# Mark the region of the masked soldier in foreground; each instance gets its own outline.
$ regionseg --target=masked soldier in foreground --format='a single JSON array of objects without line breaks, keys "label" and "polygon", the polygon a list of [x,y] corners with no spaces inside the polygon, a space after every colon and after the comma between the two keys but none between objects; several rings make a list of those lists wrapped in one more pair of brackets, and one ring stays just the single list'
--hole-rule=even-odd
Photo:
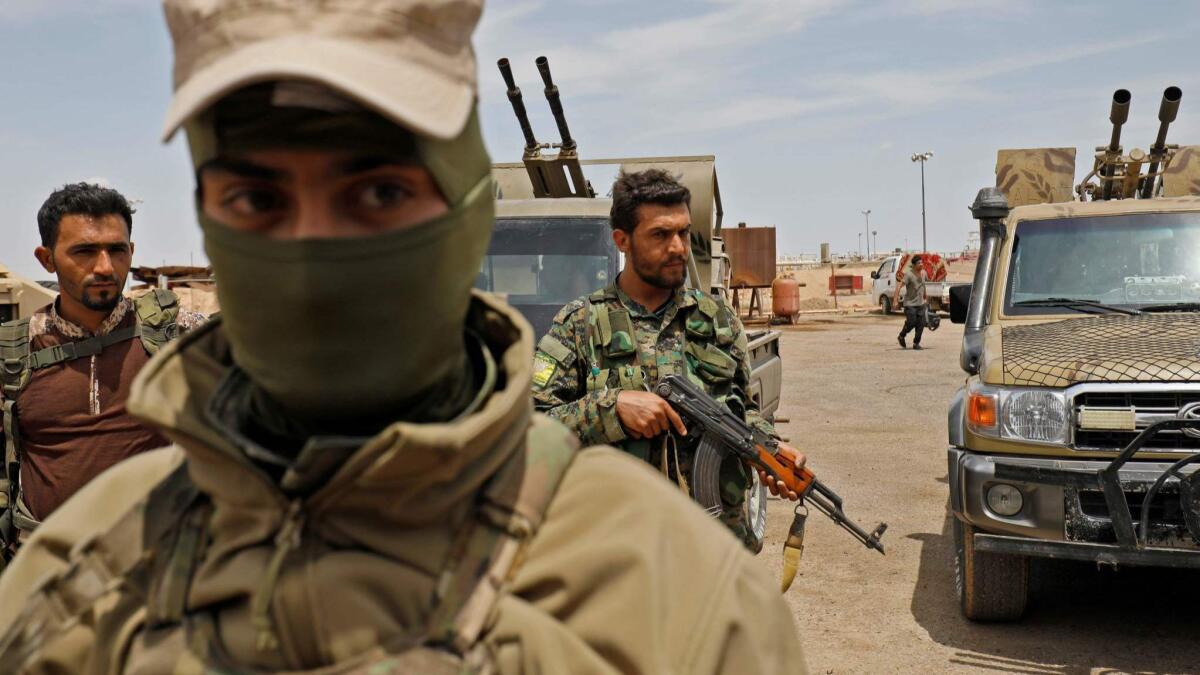
[{"label": "masked soldier in foreground", "polygon": [[223,318],[163,350],[138,378],[128,407],[176,444],[129,460],[94,481],[42,524],[0,581],[0,672],[165,673],[274,671],[428,673],[796,673],[805,669],[791,614],[762,568],[700,510],[639,463],[610,448],[579,452],[569,431],[532,411],[529,387],[533,335],[514,310],[469,290],[486,249],[493,217],[492,181],[475,111],[475,66],[469,38],[480,11],[476,1],[391,0],[312,3],[249,3],[244,0],[168,0],[165,9],[175,43],[175,91],[165,133],[185,127],[196,170],[199,217],[218,284]]},{"label": "masked soldier in foreground", "polygon": [[[744,416],[746,422],[769,436],[776,436],[774,426],[760,415],[756,404],[748,395],[750,368],[746,334],[739,319],[720,299],[701,291],[685,288],[686,264],[690,249],[690,191],[661,169],[650,169],[636,173],[622,173],[613,185],[611,219],[614,242],[625,255],[624,269],[610,286],[568,303],[557,315],[547,335],[538,342],[534,368],[533,387],[536,408],[567,425],[587,444],[612,443],[643,461],[651,463],[688,493],[697,441],[688,438],[681,417],[651,389],[663,376],[684,375]],[[732,454],[720,466],[721,520],[751,551],[758,552],[763,543],[751,529],[742,510],[749,481],[748,469]],[[802,467],[805,456],[781,445],[782,456]],[[767,483],[773,493],[780,494],[778,485]]]}]

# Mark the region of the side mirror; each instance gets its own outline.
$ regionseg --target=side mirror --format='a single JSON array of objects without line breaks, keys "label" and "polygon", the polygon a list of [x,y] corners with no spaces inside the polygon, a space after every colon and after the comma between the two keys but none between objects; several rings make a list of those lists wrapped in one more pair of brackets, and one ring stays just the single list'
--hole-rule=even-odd
[{"label": "side mirror", "polygon": [[879,279],[879,275],[878,271],[873,271],[870,273],[870,277],[874,280],[875,280]]},{"label": "side mirror", "polygon": [[951,322],[955,324],[965,324],[972,293],[973,284],[960,284],[950,287],[949,292],[950,297],[949,308]]}]

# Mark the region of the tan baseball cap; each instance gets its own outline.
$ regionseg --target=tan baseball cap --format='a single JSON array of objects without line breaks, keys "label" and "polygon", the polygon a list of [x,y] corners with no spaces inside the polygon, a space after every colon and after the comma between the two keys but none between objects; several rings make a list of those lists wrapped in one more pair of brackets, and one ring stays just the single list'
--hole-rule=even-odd
[{"label": "tan baseball cap", "polygon": [[167,142],[186,121],[234,91],[257,82],[292,79],[314,81],[351,98],[415,132],[440,139],[452,139],[463,129],[477,96],[475,59],[470,39],[481,13],[483,0],[163,0],[164,11],[174,45],[174,93],[162,132]]}]

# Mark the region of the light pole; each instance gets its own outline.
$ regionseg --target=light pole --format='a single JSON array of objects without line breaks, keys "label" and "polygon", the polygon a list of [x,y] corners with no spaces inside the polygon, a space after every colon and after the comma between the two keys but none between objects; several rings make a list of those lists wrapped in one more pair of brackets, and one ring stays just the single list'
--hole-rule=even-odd
[{"label": "light pole", "polygon": [[862,233],[858,233],[858,246],[857,251],[861,258],[862,255]]},{"label": "light pole", "polygon": [[873,246],[877,255],[878,255],[877,236],[877,231],[873,229],[871,233],[872,237]]},{"label": "light pole", "polygon": [[871,242],[869,234],[869,216],[872,210],[866,209],[861,211],[865,218],[865,225],[864,232],[867,236],[867,259],[870,259]]},{"label": "light pole", "polygon": [[921,168],[921,186],[922,208],[922,251],[928,251],[926,229],[925,183],[924,178],[924,170],[925,162],[932,158],[934,152],[930,151],[913,154],[911,158],[912,162],[920,162]]}]

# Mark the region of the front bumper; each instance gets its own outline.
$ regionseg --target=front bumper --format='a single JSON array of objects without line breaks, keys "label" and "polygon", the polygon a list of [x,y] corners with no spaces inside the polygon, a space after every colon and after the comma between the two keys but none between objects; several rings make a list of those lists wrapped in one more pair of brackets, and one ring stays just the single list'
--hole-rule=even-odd
[{"label": "front bumper", "polygon": [[[1067,460],[982,454],[951,446],[948,452],[951,509],[956,517],[976,528],[975,545],[978,550],[1044,557],[1085,560],[1130,565],[1200,567],[1200,537],[1190,530],[1185,512],[1196,507],[1195,500],[1181,490],[1182,480],[1165,480],[1149,507],[1145,537],[1139,536],[1143,497],[1171,466],[1170,462],[1132,462],[1117,464],[1102,460]],[[1002,516],[990,510],[986,498],[988,489],[1000,482],[1018,488],[1024,498],[1021,510],[1013,516]],[[1106,489],[1101,476],[1108,471],[1117,490]],[[1196,464],[1180,468],[1181,476],[1189,476],[1196,470]]]}]

